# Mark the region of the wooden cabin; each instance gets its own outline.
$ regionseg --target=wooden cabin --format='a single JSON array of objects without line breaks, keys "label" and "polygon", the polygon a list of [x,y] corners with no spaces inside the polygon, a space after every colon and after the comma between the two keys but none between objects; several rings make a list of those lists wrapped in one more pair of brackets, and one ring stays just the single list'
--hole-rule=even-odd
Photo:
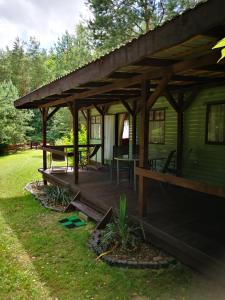
[{"label": "wooden cabin", "polygon": [[[48,84],[15,101],[15,107],[19,109],[40,108],[43,126],[43,165],[40,170],[45,182],[68,186],[75,192],[80,191],[82,203],[102,214],[111,206],[116,207],[120,195],[125,193],[128,199],[130,216],[135,220],[142,223],[154,243],[187,264],[207,274],[211,271],[218,275],[225,265],[225,84],[225,61],[218,62],[220,52],[211,48],[225,35],[225,0],[210,0],[186,12],[163,25],[79,69]],[[73,119],[74,144],[73,148],[73,169],[64,173],[52,173],[47,164],[47,153],[60,153],[50,147],[46,147],[47,139],[47,122],[61,107],[70,109]],[[112,167],[112,160],[116,158],[114,149],[127,149],[122,155],[126,154],[133,169],[133,173],[126,177],[126,167],[124,177],[118,182],[118,161]],[[99,167],[93,168],[79,168],[79,154],[83,146],[89,154],[99,144],[98,150],[88,161],[96,162]],[[87,125],[87,146],[78,145],[79,114]]]}]

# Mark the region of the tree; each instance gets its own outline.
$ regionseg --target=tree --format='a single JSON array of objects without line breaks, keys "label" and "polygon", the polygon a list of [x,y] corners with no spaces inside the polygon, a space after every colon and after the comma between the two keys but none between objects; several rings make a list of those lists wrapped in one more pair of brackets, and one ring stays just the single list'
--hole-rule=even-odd
[{"label": "tree", "polygon": [[92,58],[92,53],[89,42],[89,38],[87,28],[81,24],[78,24],[75,29],[75,34],[70,34],[66,31],[62,36],[57,42],[51,50],[50,61],[53,67],[55,62],[55,77],[61,76],[78,68],[89,62]]},{"label": "tree", "polygon": [[30,91],[36,89],[51,80],[51,69],[48,68],[46,62],[48,58],[48,56],[46,50],[40,48],[40,42],[35,39],[35,37],[30,37],[30,39],[26,46],[26,50],[25,55],[27,58],[28,69],[27,70],[28,75],[27,76],[29,79],[28,87]]},{"label": "tree", "polygon": [[18,110],[14,108],[13,102],[18,96],[18,92],[15,86],[14,86],[11,81],[8,82],[4,82],[0,84],[0,129],[1,127],[0,134],[0,143],[12,144],[21,143],[25,141],[27,132],[31,129],[28,125],[28,121],[29,121],[32,113],[27,111],[22,110]]},{"label": "tree", "polygon": [[94,17],[88,21],[88,27],[92,33],[93,41],[94,45],[104,53],[127,42],[141,34],[145,33],[150,30],[161,24],[167,20],[182,12],[186,9],[194,6],[194,5],[201,0],[124,0],[87,0],[87,4]]}]

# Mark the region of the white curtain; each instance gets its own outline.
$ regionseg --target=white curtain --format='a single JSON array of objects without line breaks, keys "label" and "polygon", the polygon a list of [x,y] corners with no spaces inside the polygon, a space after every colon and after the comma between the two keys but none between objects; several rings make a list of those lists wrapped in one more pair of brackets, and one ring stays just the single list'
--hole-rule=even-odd
[{"label": "white curtain", "polygon": [[115,143],[115,116],[113,115],[106,115],[105,118],[105,130],[104,134],[105,152],[105,160],[111,160],[113,157],[113,146]]}]

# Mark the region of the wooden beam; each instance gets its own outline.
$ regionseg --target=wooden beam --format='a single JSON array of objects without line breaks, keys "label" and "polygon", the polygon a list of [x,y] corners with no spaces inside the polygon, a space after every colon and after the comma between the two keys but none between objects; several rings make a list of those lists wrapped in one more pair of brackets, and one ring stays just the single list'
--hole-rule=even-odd
[{"label": "wooden beam", "polygon": [[104,133],[105,135],[105,114],[108,108],[108,106],[103,106],[100,108],[99,106],[95,105],[94,106],[101,116],[101,146],[102,144],[101,151],[101,164],[104,165],[105,153],[105,143],[104,145],[105,138]]},{"label": "wooden beam", "polygon": [[[32,102],[38,99],[42,99],[52,94],[57,94],[67,90],[73,89],[74,87],[85,83],[94,79],[100,79],[108,76],[115,71],[127,65],[129,65],[145,57],[149,57],[164,49],[170,49],[175,46],[183,43],[205,32],[211,28],[223,25],[225,22],[225,2],[221,0],[211,0],[177,17],[152,31],[150,31],[146,34],[122,47],[89,64],[88,65],[62,77],[26,96],[21,98],[20,105],[22,105],[26,102]],[[205,22],[198,22],[201,18]]]},{"label": "wooden beam", "polygon": [[170,72],[168,73],[166,73],[159,83],[154,92],[152,93],[147,102],[147,106],[150,110],[156,101],[162,94],[166,88],[172,76],[172,73]]},{"label": "wooden beam", "polygon": [[[91,110],[87,109],[87,114],[86,112],[87,117],[86,121],[87,131],[87,143],[89,146],[90,142],[90,132],[91,128],[90,127],[91,123],[90,120],[91,122],[90,117],[90,111]],[[90,161],[89,156],[90,152],[90,148],[88,145],[87,150],[88,158],[88,162],[87,162],[89,165]]]},{"label": "wooden beam", "polygon": [[144,80],[162,78],[160,87],[163,86],[164,81],[167,84],[172,74],[176,74],[185,70],[198,68],[202,66],[206,66],[211,64],[216,63],[219,58],[219,54],[215,52],[214,53],[190,60],[180,62],[176,63],[172,66],[167,67],[163,68],[158,68],[157,70],[153,70],[134,77],[127,80],[126,79],[118,80],[114,83],[101,87],[95,88],[91,90],[82,93],[78,93],[72,96],[71,96],[47,103],[48,104],[42,104],[41,107],[45,107],[58,105],[74,101],[78,99],[82,99],[86,98],[103,93],[105,93],[119,88],[131,86]]},{"label": "wooden beam", "polygon": [[171,175],[161,173],[149,170],[142,168],[136,168],[136,175],[143,177],[152,179],[158,181],[163,182],[177,186],[193,190],[195,191],[204,193],[216,196],[225,198],[225,189],[224,187],[214,186],[200,182],[180,177],[178,177]]},{"label": "wooden beam", "polygon": [[178,104],[174,98],[173,97],[168,88],[166,88],[164,94],[166,98],[175,111],[178,112],[179,109]]},{"label": "wooden beam", "polygon": [[70,102],[67,104],[73,118],[74,115],[73,104],[73,103]]},{"label": "wooden beam", "polygon": [[[142,81],[141,93],[142,91],[141,100],[140,121],[141,122],[140,127],[140,139],[139,148],[140,146],[139,153],[139,166],[143,168],[147,167],[148,163],[148,147],[149,141],[148,137],[149,131],[149,113],[147,105],[150,91],[149,82],[145,81],[143,83]],[[139,177],[139,186],[138,190],[139,208],[139,215],[144,216],[146,209],[145,188],[145,181],[144,177],[140,176]]]},{"label": "wooden beam", "polygon": [[79,174],[79,157],[78,148],[79,144],[78,137],[79,126],[78,117],[78,113],[79,109],[77,105],[77,102],[74,102],[73,105],[72,110],[73,108],[73,129],[74,147],[74,180],[75,184],[78,184]]},{"label": "wooden beam", "polygon": [[125,100],[121,100],[121,102],[125,108],[128,112],[129,113],[133,116],[134,115],[134,111],[133,110],[130,106],[129,103],[128,104]]},{"label": "wooden beam", "polygon": [[184,97],[184,94],[180,94],[178,97],[178,108],[179,108],[177,112],[177,176],[182,176],[183,155],[183,146],[184,140],[183,136],[184,130],[184,114],[182,110]]},{"label": "wooden beam", "polygon": [[82,108],[81,112],[85,120],[87,121],[87,116]]},{"label": "wooden beam", "polygon": [[[47,141],[47,120],[48,112],[48,108],[43,108],[41,109],[42,119],[42,146],[45,147],[46,147]],[[47,168],[47,153],[44,149],[43,151],[43,170],[46,170]],[[44,185],[47,185],[47,181],[45,179],[44,181]]]},{"label": "wooden beam", "polygon": [[101,164],[104,165],[105,151],[105,142],[104,144],[105,138],[105,116],[104,112],[101,116],[102,121],[101,124],[101,142],[102,146],[101,151]]},{"label": "wooden beam", "polygon": [[55,108],[50,112],[52,113],[49,113],[47,117],[47,121],[49,121],[53,116],[60,108],[61,107],[57,107]]},{"label": "wooden beam", "polygon": [[137,154],[136,151],[136,143],[137,127],[137,115],[136,111],[137,109],[137,104],[135,101],[133,104],[133,110],[132,108],[133,113],[132,118],[132,151],[133,155]]},{"label": "wooden beam", "polygon": [[103,115],[104,113],[103,109],[98,106],[95,104],[93,105],[100,115]]}]

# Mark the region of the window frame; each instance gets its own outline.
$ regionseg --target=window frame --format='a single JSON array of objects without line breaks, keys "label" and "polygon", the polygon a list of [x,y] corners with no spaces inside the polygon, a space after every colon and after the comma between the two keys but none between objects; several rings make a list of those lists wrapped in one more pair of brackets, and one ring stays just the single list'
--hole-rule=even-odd
[{"label": "window frame", "polygon": [[[93,116],[90,116],[90,139],[97,140],[101,140],[101,134],[102,136],[101,128],[102,120],[101,115],[97,115]],[[100,127],[100,134],[98,138],[92,136],[93,132],[92,134],[92,125],[96,125],[97,123]],[[99,118],[99,122],[96,121],[97,118]],[[94,124],[92,120],[94,119],[94,121],[95,119]]]},{"label": "window frame", "polygon": [[[166,108],[164,107],[162,108],[154,108],[149,111],[149,144],[154,145],[165,145],[165,136],[166,136],[165,132],[166,126],[165,127],[166,115]],[[157,143],[151,142],[150,135],[150,126],[151,122],[155,122],[153,121],[159,121],[164,122],[163,127],[163,142],[161,143]],[[161,120],[159,120],[155,119],[155,113],[158,111],[164,111],[164,118]],[[150,113],[153,112],[153,120],[150,119]]]},{"label": "window frame", "polygon": [[206,103],[206,118],[205,135],[205,144],[212,145],[225,145],[225,137],[223,142],[213,142],[208,140],[209,131],[208,133],[209,127],[209,121],[210,109],[212,106],[219,105],[225,105],[225,100],[221,101],[213,102]]}]

